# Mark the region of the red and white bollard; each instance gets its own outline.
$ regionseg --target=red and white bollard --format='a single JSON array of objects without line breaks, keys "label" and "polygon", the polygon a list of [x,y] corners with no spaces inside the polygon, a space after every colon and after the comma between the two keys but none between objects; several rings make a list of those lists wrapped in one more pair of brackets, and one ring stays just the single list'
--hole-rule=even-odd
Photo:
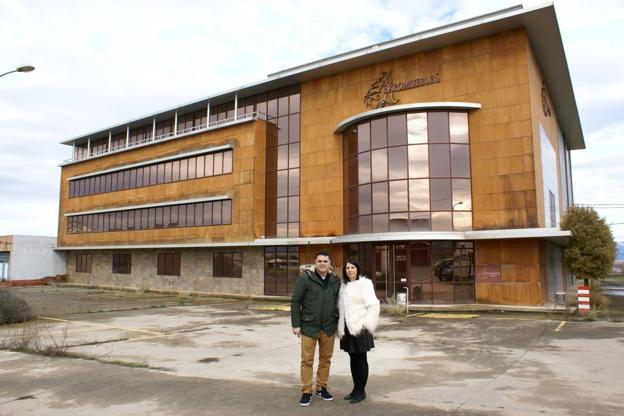
[{"label": "red and white bollard", "polygon": [[578,308],[581,313],[586,313],[590,311],[590,293],[589,286],[578,286]]}]

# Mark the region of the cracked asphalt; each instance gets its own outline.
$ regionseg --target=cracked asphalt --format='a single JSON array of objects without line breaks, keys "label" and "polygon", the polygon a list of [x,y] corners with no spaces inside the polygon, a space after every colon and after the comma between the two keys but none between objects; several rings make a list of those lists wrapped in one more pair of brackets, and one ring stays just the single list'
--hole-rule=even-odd
[{"label": "cracked asphalt", "polygon": [[376,335],[376,348],[369,354],[370,374],[367,400],[354,406],[340,398],[351,390],[348,356],[336,347],[331,368],[330,391],[338,398],[333,402],[314,400],[309,408],[298,407],[299,340],[290,333],[289,312],[279,303],[72,288],[59,286],[15,289],[17,293],[29,301],[42,319],[32,323],[0,327],[0,341],[36,332],[43,342],[67,345],[67,352],[83,358],[49,357],[0,350],[0,416],[16,415],[117,414],[148,415],[237,415],[248,413],[263,415],[287,415],[321,411],[339,415],[362,414],[413,415],[624,415],[624,365],[621,359],[624,348],[624,324],[619,322],[560,321],[561,317],[532,314],[487,313],[419,314],[408,317],[384,315]]}]

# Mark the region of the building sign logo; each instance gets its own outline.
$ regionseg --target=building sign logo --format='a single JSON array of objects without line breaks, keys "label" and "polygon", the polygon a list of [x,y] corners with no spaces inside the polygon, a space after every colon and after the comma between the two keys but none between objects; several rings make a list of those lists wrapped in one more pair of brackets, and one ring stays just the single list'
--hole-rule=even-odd
[{"label": "building sign logo", "polygon": [[439,72],[427,77],[423,77],[397,83],[393,83],[391,76],[392,71],[387,72],[382,72],[382,74],[369,88],[363,99],[366,106],[376,108],[382,108],[386,106],[398,103],[400,101],[394,95],[395,92],[402,91],[407,89],[416,88],[441,82]]}]

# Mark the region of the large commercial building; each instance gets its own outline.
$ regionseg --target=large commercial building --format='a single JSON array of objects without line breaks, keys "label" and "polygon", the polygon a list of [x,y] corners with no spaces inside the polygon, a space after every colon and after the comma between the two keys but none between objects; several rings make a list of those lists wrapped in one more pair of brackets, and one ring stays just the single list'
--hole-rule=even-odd
[{"label": "large commercial building", "polygon": [[317,249],[330,248],[338,269],[348,255],[357,254],[383,301],[394,302],[398,293],[407,293],[411,304],[476,303],[538,305],[553,301],[555,292],[569,284],[560,264],[561,249],[571,234],[559,229],[559,222],[572,200],[570,150],[584,149],[584,140],[553,4],[528,9],[519,6],[343,54],[269,75],[266,80],[63,141],[73,148],[72,158],[62,164],[58,246],[68,253],[68,274],[71,281],[98,285],[204,291],[215,293],[262,295],[290,295],[301,264],[310,264]]}]

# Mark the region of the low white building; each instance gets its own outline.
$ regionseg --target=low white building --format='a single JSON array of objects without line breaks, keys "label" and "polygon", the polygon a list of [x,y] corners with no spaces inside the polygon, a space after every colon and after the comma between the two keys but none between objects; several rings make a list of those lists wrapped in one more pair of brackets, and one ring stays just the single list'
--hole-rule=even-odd
[{"label": "low white building", "polygon": [[62,275],[66,273],[66,253],[55,251],[56,243],[56,237],[17,235],[10,236],[0,236],[0,280],[35,280],[50,276]]}]

